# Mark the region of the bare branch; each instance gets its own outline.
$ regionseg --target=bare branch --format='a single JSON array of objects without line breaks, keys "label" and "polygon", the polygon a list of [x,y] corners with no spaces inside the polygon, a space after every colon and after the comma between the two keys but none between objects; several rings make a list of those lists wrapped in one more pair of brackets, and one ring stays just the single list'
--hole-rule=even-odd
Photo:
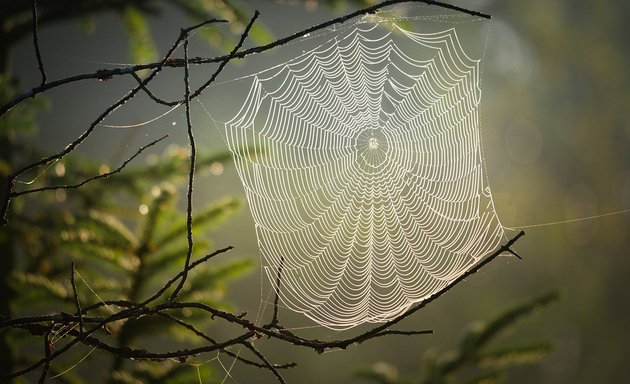
[{"label": "bare branch", "polygon": [[184,274],[213,257],[217,255],[221,254],[233,249],[232,245],[218,250],[201,258],[189,265],[186,269],[181,271],[177,275],[172,278],[161,288],[157,291],[150,297],[137,306],[145,306],[154,301],[158,298],[176,281],[183,277]]},{"label": "bare branch", "polygon": [[382,336],[395,335],[401,335],[405,336],[420,335],[433,334],[433,330],[412,330],[408,331],[400,330],[385,330],[381,332],[376,334],[371,338],[382,337]]},{"label": "bare branch", "polygon": [[94,327],[82,333],[71,340],[64,346],[48,356],[46,356],[35,363],[23,369],[6,376],[6,378],[10,379],[24,375],[53,360],[69,350],[78,343],[87,341],[93,333],[100,329],[108,323],[122,319],[134,317],[135,315],[130,309],[113,315],[101,321]]},{"label": "bare branch", "polygon": [[38,31],[38,23],[37,4],[37,0],[32,0],[32,26],[33,42],[34,46],[39,70],[41,74],[41,80],[40,87],[45,86],[47,78],[39,46]]},{"label": "bare branch", "polygon": [[[79,341],[83,344],[95,347],[108,352],[118,357],[126,359],[135,359],[158,360],[176,358],[188,358],[203,353],[213,352],[224,349],[230,346],[240,344],[252,337],[252,333],[245,333],[241,335],[223,342],[194,348],[163,352],[153,352],[142,349],[131,348],[126,346],[118,347],[113,346],[93,336],[87,336],[81,334],[75,330],[72,329],[68,331],[68,335],[76,337],[72,341]],[[28,330],[34,334],[45,334],[49,328],[38,324],[21,325],[20,327]],[[38,363],[37,363],[23,371],[29,370],[29,372],[36,368],[30,369],[36,365],[39,366],[48,364],[56,358],[55,354],[50,354],[51,349],[49,344],[48,355]],[[8,377],[16,377],[21,375],[14,374]]]},{"label": "bare branch", "polygon": [[[307,34],[329,27],[336,24],[343,23],[351,19],[367,14],[371,14],[382,8],[401,3],[417,2],[435,6],[456,11],[474,16],[491,19],[490,15],[485,14],[463,8],[439,1],[423,0],[389,0],[374,5],[322,23],[303,30],[291,35],[268,44],[252,48],[245,50],[234,56],[234,58],[243,58],[250,55],[263,52],[285,44],[289,42],[300,38]],[[216,58],[195,60],[192,62],[197,64],[217,62],[221,61],[225,57],[214,57]]]},{"label": "bare branch", "polygon": [[196,143],[194,137],[190,111],[190,88],[189,75],[188,52],[189,37],[187,30],[182,30],[182,34],[185,35],[183,48],[185,61],[184,72],[185,96],[184,100],[186,117],[187,131],[190,149],[190,161],[188,177],[187,192],[187,206],[186,210],[187,222],[187,240],[188,244],[184,268],[184,273],[180,281],[170,297],[171,301],[175,299],[184,285],[188,275],[188,270],[194,245],[193,236],[193,191],[195,167],[196,155]]},{"label": "bare branch", "polygon": [[[108,317],[91,317],[85,316],[81,317],[64,313],[59,314],[28,317],[24,317],[13,319],[7,319],[0,322],[0,330],[8,328],[21,328],[29,330],[34,334],[45,334],[45,330],[49,328],[40,324],[44,323],[72,325],[77,323],[82,319],[87,323],[93,324],[107,322]],[[165,312],[159,311],[155,311],[151,312],[148,310],[139,314],[135,314],[132,316],[155,315],[160,316],[168,319],[189,330],[214,345],[219,345],[220,343],[211,337],[202,332],[192,325]],[[124,301],[108,301],[104,302],[100,302],[92,306],[83,309],[84,313],[105,305],[115,305],[127,308],[133,308],[138,307],[138,304]],[[258,363],[247,359],[219,346],[218,350],[232,357],[237,359],[243,363],[261,368],[266,368],[265,364]],[[101,347],[97,344],[103,344],[103,349],[113,350],[117,347],[107,347],[107,345],[93,337],[89,337],[81,342],[87,345]],[[273,364],[274,369],[287,369],[297,365],[294,363],[287,363],[283,364]],[[69,334],[75,336],[81,336],[81,332],[69,331]],[[254,336],[253,332],[250,336]]]},{"label": "bare branch", "polygon": [[150,147],[169,137],[169,135],[167,134],[139,148],[134,155],[130,157],[114,170],[89,178],[77,184],[49,186],[28,190],[10,193],[11,198],[32,193],[52,190],[65,189],[77,189],[93,181],[106,178],[120,172],[132,161],[145,150]]},{"label": "bare branch", "polygon": [[267,359],[263,354],[256,349],[252,343],[246,342],[241,343],[255,354],[274,375],[278,380],[281,384],[285,384],[286,382],[279,372]]},{"label": "bare branch", "polygon": [[168,101],[161,99],[153,94],[148,88],[147,86],[142,85],[142,81],[142,79],[134,72],[132,72],[131,75],[138,83],[138,84],[143,86],[142,87],[142,89],[155,103],[171,107],[181,104],[181,101]]},{"label": "bare branch", "polygon": [[[277,40],[271,43],[248,49],[235,54],[232,58],[243,58],[252,54],[266,51],[300,38],[306,34],[329,27],[336,24],[342,23],[356,17],[375,12],[380,9],[389,6],[401,3],[406,3],[417,2],[452,10],[473,16],[490,19],[490,15],[467,9],[438,1],[424,0],[389,0],[354,12],[311,27],[298,32],[285,38]],[[63,85],[79,81],[91,79],[108,79],[116,76],[125,75],[144,70],[160,67],[183,67],[183,59],[173,59],[166,63],[158,62],[111,69],[104,69],[91,73],[74,76],[48,83],[46,85],[36,88],[17,97],[4,105],[0,107],[0,117],[10,110],[16,105],[29,98],[53,88]],[[211,58],[196,58],[190,59],[190,64],[195,64],[216,63],[224,60],[230,55]],[[213,22],[219,22],[224,20],[213,20]]]},{"label": "bare branch", "polygon": [[[56,160],[61,159],[73,151],[92,134],[97,125],[101,122],[114,111],[131,99],[144,87],[155,78],[156,75],[160,72],[172,55],[182,41],[183,37],[180,33],[179,37],[171,47],[165,56],[144,80],[138,85],[99,115],[81,135],[69,144],[61,151],[46,157],[36,162],[26,165],[7,176],[6,191],[6,199],[1,203],[0,210],[1,225],[7,224],[6,215],[8,209],[15,180],[21,175],[28,171]],[[224,20],[208,20],[198,26],[213,22],[221,22]],[[38,89],[46,89],[49,84]],[[107,75],[100,74],[99,79]],[[0,117],[5,112],[0,112]],[[21,99],[19,97],[13,100]]]},{"label": "bare branch", "polygon": [[[254,23],[260,14],[257,10],[256,10],[253,16],[250,20],[243,33],[242,33],[238,43],[234,48],[225,58],[221,60],[219,66],[208,81],[198,88],[189,98],[193,99],[199,96],[208,86],[214,82],[225,66],[230,60],[238,56],[238,51],[242,46],[250,31]],[[188,58],[184,61],[188,62]]]},{"label": "bare branch", "polygon": [[[36,316],[28,316],[16,318],[4,318],[0,323],[0,330],[4,330],[8,328],[19,327],[26,325],[32,324],[52,322],[62,324],[78,323],[80,319],[78,315],[73,315],[63,312],[62,313]],[[102,317],[90,317],[83,315],[83,319],[84,323],[97,323],[101,322],[106,318]],[[84,314],[86,311],[84,308],[83,310]]]},{"label": "bare branch", "polygon": [[[184,102],[185,106],[188,138],[191,151],[190,156],[189,178],[187,188],[187,236],[188,246],[185,263],[184,272],[178,285],[171,295],[170,300],[173,302],[183,287],[187,278],[188,267],[193,250],[192,215],[192,206],[194,178],[196,155],[196,146],[190,114],[190,104],[191,98],[189,78],[188,45],[188,34],[192,28],[182,29],[182,33],[184,40],[184,72],[185,94]],[[238,43],[230,53],[220,64],[209,80],[203,85],[199,89],[193,96],[195,97],[213,82],[226,65],[234,56],[245,40],[259,13],[257,10],[242,35]],[[195,27],[198,27],[206,24],[202,23]]]},{"label": "bare branch", "polygon": [[[50,339],[50,334],[53,326],[49,326],[45,334],[44,341],[44,350],[45,358],[50,359],[52,343]],[[38,383],[42,384],[46,381],[46,377],[50,369],[51,361],[52,360],[48,360],[44,365]]]},{"label": "bare branch", "polygon": [[[219,344],[216,340],[206,334],[202,332],[192,325],[176,317],[164,312],[158,312],[157,315],[164,317],[189,330],[199,337],[204,339],[212,344]],[[253,366],[260,368],[267,368],[267,364],[261,364],[245,358],[229,350],[225,349],[221,349],[221,352],[226,354],[231,357],[236,359],[245,364]],[[293,367],[296,363],[289,363],[285,364],[279,364],[273,365],[273,368],[278,369],[284,369]]]},{"label": "bare branch", "polygon": [[274,328],[279,329],[278,311],[281,282],[281,274],[283,269],[284,263],[284,257],[281,257],[280,264],[277,275],[276,282],[275,293],[274,304],[274,308],[272,320],[268,324],[263,327],[271,329]]},{"label": "bare branch", "polygon": [[73,292],[73,294],[77,315],[79,318],[79,328],[81,333],[83,333],[84,329],[83,316],[79,299],[75,282],[75,273],[76,271],[74,258],[71,265],[71,278],[70,280]]}]

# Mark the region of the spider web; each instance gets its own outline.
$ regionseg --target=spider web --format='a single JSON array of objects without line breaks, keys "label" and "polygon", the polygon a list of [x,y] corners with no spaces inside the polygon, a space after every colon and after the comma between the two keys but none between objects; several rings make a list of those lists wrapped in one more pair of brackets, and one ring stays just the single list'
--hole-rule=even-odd
[{"label": "spider web", "polygon": [[367,322],[382,322],[392,319],[446,286],[494,249],[504,237],[485,176],[478,120],[478,106],[480,101],[479,60],[471,59],[463,50],[456,28],[442,24],[430,31],[415,32],[407,28],[410,20],[370,15],[351,25],[319,37],[324,42],[279,65],[242,79],[250,85],[240,109],[224,126],[225,136],[246,194],[255,224],[264,270],[273,285],[280,267],[282,281],[280,294],[283,304],[328,328],[345,329]]}]

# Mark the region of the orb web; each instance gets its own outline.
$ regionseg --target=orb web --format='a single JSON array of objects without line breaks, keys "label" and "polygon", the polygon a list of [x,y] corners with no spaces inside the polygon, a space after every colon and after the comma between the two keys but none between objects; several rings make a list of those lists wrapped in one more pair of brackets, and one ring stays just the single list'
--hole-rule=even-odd
[{"label": "orb web", "polygon": [[264,270],[272,283],[282,267],[280,297],[284,305],[331,329],[344,329],[368,322],[383,322],[393,318],[445,287],[495,248],[503,237],[503,230],[496,215],[484,171],[478,119],[479,89],[479,60],[471,59],[464,51],[455,27],[429,32],[413,32],[389,20],[369,17],[335,34],[325,42],[287,62],[247,78],[251,83],[238,113],[225,124],[225,134],[254,219]]}]

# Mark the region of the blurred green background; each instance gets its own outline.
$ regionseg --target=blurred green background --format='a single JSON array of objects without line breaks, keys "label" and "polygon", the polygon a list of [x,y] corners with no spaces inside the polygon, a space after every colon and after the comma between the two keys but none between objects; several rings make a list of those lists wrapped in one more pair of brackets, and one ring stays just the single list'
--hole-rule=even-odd
[{"label": "blurred green background", "polygon": [[[499,216],[504,226],[512,228],[598,215],[630,208],[630,45],[629,2],[562,1],[479,1],[453,2],[492,15],[482,82],[481,124],[487,171]],[[630,309],[627,297],[630,290],[630,214],[624,213],[593,220],[529,228],[514,249],[525,259],[501,258],[401,325],[406,328],[435,330],[428,336],[383,338],[343,351],[323,355],[273,342],[260,347],[276,362],[297,361],[299,366],[284,373],[289,383],[362,382],[352,371],[381,362],[392,364],[400,376],[413,377],[421,370],[420,362],[427,353],[452,349],[473,321],[490,318],[510,305],[552,289],[561,291],[561,300],[505,335],[505,340],[550,340],[556,348],[539,363],[511,369],[507,381],[511,383],[618,383],[627,380],[625,361],[630,352],[629,339]],[[50,80],[130,62],[129,43],[123,24],[115,14],[106,11],[91,18],[53,23],[40,28],[40,45]],[[99,83],[79,83],[47,93],[51,107],[37,118],[41,128],[36,140],[52,151],[59,150],[86,128],[93,118],[133,85],[131,78]],[[261,10],[259,41],[288,34],[358,8],[357,4],[340,2],[294,2],[242,1],[242,10]],[[185,144],[185,122],[182,109],[137,130],[101,128],[78,151],[108,164],[116,165],[139,146],[167,132],[172,134],[170,142]],[[248,211],[243,210],[213,235],[217,247],[233,244],[237,255],[258,259],[254,226]],[[192,23],[182,10],[167,3],[160,5],[161,12],[146,17],[158,53],[164,53],[183,27]],[[260,301],[268,299],[256,267],[253,273],[231,285],[227,293],[235,312],[258,313]],[[242,195],[241,185],[232,167],[202,179],[195,192],[196,203],[201,204],[226,194]],[[21,81],[23,90],[36,85],[39,78],[30,37],[25,37],[12,48],[10,60],[11,71]],[[145,121],[166,111],[147,100],[135,100],[119,110],[107,124],[127,124]],[[193,119],[199,145],[208,150],[225,149],[223,141],[202,108],[195,106]],[[155,92],[171,99],[181,97],[181,72],[171,71],[153,87]],[[272,382],[273,376],[238,364],[227,377],[227,382]],[[191,56],[211,56],[224,51],[229,41],[219,42],[220,35],[213,35],[214,48],[202,39],[192,40]],[[193,82],[202,83],[211,72],[207,66],[193,68]],[[305,330],[322,339],[344,337],[323,328]],[[222,26],[223,35],[234,41],[244,25]],[[288,320],[309,326],[307,321],[283,312]],[[220,376],[225,375],[216,361],[211,363]],[[214,95],[207,93],[202,102],[210,104]]]}]

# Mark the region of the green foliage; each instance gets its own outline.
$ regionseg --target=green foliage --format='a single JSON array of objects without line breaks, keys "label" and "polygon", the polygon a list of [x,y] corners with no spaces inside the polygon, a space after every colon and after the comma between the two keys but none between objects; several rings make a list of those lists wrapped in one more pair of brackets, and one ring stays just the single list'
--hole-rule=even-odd
[{"label": "green foliage", "polygon": [[157,50],[151,37],[151,33],[147,22],[142,12],[135,5],[129,4],[124,7],[120,13],[120,17],[123,23],[130,45],[130,57],[134,63],[145,63],[155,61],[158,57]]},{"label": "green foliage", "polygon": [[[136,384],[140,383],[147,384],[164,384],[187,383],[194,383],[199,382],[208,383],[207,377],[211,377],[212,372],[207,364],[200,365],[175,363],[171,361],[165,361],[163,362],[140,362],[135,377],[125,373],[116,373],[114,377],[118,382],[128,384]],[[220,382],[212,380],[210,383]]]},{"label": "green foliage", "polygon": [[537,362],[551,352],[553,348],[549,342],[542,342],[512,345],[499,348],[491,346],[497,337],[508,328],[514,326],[516,322],[558,299],[558,293],[552,292],[540,296],[518,305],[505,311],[494,318],[475,326],[463,337],[457,350],[436,354],[428,354],[423,361],[424,368],[419,377],[404,379],[400,378],[396,369],[387,363],[378,363],[371,367],[357,370],[356,375],[373,383],[386,384],[410,384],[414,383],[431,384],[484,384],[499,383],[503,381],[505,370],[512,366]]},{"label": "green foliage", "polygon": [[[140,301],[151,295],[183,267],[187,251],[186,213],[179,209],[177,204],[188,163],[185,149],[171,147],[157,160],[74,190],[64,190],[62,195],[54,191],[22,196],[23,204],[12,210],[7,230],[15,235],[17,252],[26,256],[11,275],[10,285],[17,294],[11,302],[15,315],[41,312],[51,310],[75,313],[73,290],[69,282],[72,260],[76,263],[76,284],[79,300],[84,307],[106,300]],[[209,326],[211,321],[208,316],[182,310],[169,312],[168,316],[133,319],[110,326],[109,342],[117,346],[139,347],[158,338],[171,344],[187,336],[187,342],[199,342],[190,329],[182,327],[176,320],[181,319],[201,330]],[[232,259],[191,273],[179,296],[181,300],[195,301],[221,308],[228,308],[224,295],[227,283],[250,270],[252,262],[248,259]],[[242,198],[224,197],[194,211],[193,230],[195,237],[193,259],[215,249],[208,235],[209,231],[236,213],[243,205]],[[111,380],[119,382],[182,382],[184,377],[197,376],[197,367],[186,364],[160,364],[160,369],[147,369],[147,365],[129,364],[114,357],[113,366],[115,370]],[[43,185],[67,185],[103,171],[103,165],[94,161],[71,156],[41,175],[31,187]],[[200,155],[197,168],[202,174],[205,169],[230,160],[225,153]],[[108,307],[102,306],[98,311],[107,315]],[[13,339],[16,347],[23,342]],[[25,363],[33,363],[24,355]]]},{"label": "green foliage", "polygon": [[[18,105],[4,115],[0,120],[0,137],[2,154],[0,156],[0,175],[7,175],[12,171],[10,155],[7,146],[12,145],[21,147],[19,152],[23,152],[28,149],[17,143],[17,135],[33,134],[37,129],[37,125],[35,119],[36,114],[47,107],[48,103],[43,98],[39,97],[33,99],[29,99]],[[17,81],[5,73],[0,73],[0,104],[4,104],[19,94]]]},{"label": "green foliage", "polygon": [[[34,118],[37,112],[45,107],[46,103],[40,98],[26,101],[17,106],[0,120],[0,135],[9,136],[13,136],[19,133],[33,133],[36,129],[35,119]],[[10,79],[7,75],[0,73],[0,103],[5,103],[18,95],[17,88],[17,83],[14,79]]]},{"label": "green foliage", "polygon": [[408,381],[401,380],[399,377],[398,370],[394,366],[384,362],[378,362],[369,367],[363,368],[359,368],[355,370],[355,376],[366,379],[371,382],[379,384],[399,384],[408,383]]},{"label": "green foliage", "polygon": [[[249,20],[254,15],[252,10],[231,2],[229,3],[199,0],[174,0],[174,4],[184,12],[191,20],[193,24],[198,23],[211,18],[215,18],[230,21],[230,30],[237,34],[241,34]],[[199,30],[198,34],[211,45],[219,48],[223,50],[231,50],[236,41],[218,28],[203,28]],[[271,31],[264,25],[257,23],[252,27],[248,37],[257,43],[262,44],[271,42],[273,38]]]}]

